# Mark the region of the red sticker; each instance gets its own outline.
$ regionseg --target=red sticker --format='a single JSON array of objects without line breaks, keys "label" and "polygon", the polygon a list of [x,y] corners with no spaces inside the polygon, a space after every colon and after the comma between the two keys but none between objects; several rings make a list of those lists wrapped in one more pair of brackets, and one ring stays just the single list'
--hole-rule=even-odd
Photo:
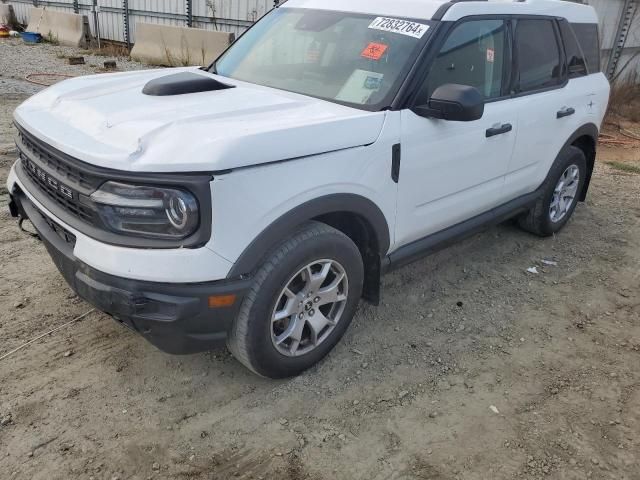
[{"label": "red sticker", "polygon": [[371,42],[363,51],[360,55],[364,58],[374,60],[380,60],[385,53],[388,49],[388,45],[383,44],[379,43]]},{"label": "red sticker", "polygon": [[487,50],[487,62],[492,63],[494,63],[495,59],[495,50],[490,48],[488,49]]}]

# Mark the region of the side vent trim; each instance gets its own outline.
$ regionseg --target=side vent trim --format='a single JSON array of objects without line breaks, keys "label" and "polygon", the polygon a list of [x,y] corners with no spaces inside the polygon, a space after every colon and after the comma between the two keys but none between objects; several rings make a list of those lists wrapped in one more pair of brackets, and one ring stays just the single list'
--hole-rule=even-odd
[{"label": "side vent trim", "polygon": [[395,144],[392,148],[392,168],[391,177],[394,182],[397,183],[399,182],[401,162],[401,144]]}]

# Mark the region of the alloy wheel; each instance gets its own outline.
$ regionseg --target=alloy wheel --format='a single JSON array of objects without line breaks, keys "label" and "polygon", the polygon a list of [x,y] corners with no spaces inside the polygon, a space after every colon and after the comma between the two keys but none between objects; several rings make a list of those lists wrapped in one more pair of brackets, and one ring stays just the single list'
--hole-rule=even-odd
[{"label": "alloy wheel", "polygon": [[549,211],[549,215],[552,222],[556,223],[561,221],[568,214],[576,200],[578,189],[580,182],[580,172],[579,167],[574,164],[569,166],[561,176],[555,188],[551,202]]},{"label": "alloy wheel", "polygon": [[273,344],[280,353],[289,357],[302,356],[314,350],[326,340],[339,322],[345,309],[348,296],[348,278],[344,268],[338,261],[325,259],[310,263],[293,275],[279,294],[271,317],[271,335]]}]

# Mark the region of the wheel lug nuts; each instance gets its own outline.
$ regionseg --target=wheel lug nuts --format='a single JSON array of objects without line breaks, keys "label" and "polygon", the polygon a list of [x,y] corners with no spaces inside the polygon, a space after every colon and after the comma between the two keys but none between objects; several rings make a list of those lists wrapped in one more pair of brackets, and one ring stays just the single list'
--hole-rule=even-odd
[{"label": "wheel lug nuts", "polygon": [[314,303],[319,303],[320,299],[320,297],[316,297],[314,300]]},{"label": "wheel lug nuts", "polygon": [[315,310],[311,309],[309,312],[309,316],[314,316],[315,312]]},{"label": "wheel lug nuts", "polygon": [[304,313],[300,313],[298,316],[299,319],[303,319],[304,317]]}]

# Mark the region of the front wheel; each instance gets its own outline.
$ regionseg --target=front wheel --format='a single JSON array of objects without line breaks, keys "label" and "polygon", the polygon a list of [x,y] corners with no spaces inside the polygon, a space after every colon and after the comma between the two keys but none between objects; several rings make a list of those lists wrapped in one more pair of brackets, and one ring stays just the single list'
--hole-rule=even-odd
[{"label": "front wheel", "polygon": [[586,158],[582,150],[575,147],[568,147],[558,158],[553,165],[542,189],[543,193],[533,208],[519,219],[520,226],[524,229],[540,236],[550,236],[561,230],[570,219],[579,201],[581,192],[585,184],[587,167]]},{"label": "front wheel", "polygon": [[356,245],[344,234],[328,225],[311,221],[279,246],[256,274],[254,282],[244,301],[239,314],[232,327],[228,341],[229,348],[236,358],[255,373],[269,378],[284,378],[297,375],[317,363],[332,350],[347,329],[355,313],[361,295],[364,275],[362,257]]}]

